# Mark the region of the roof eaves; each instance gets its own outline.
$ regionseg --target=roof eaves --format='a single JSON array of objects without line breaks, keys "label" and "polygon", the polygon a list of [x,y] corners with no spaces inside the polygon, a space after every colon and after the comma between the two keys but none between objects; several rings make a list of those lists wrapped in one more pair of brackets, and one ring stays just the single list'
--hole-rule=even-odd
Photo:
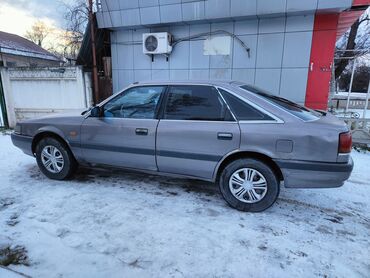
[{"label": "roof eaves", "polygon": [[48,55],[34,52],[21,50],[4,47],[0,47],[0,53],[2,53],[20,56],[24,56],[29,57],[42,59],[56,61],[60,61],[60,59],[53,55],[52,54]]}]

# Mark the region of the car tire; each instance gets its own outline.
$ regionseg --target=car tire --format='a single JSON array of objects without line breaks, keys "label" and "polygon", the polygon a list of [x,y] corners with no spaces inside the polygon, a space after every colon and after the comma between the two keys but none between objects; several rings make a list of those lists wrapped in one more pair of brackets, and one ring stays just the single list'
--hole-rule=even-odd
[{"label": "car tire", "polygon": [[[47,137],[40,140],[36,146],[35,150],[37,163],[42,173],[46,176],[51,179],[60,180],[64,180],[70,178],[74,174],[77,169],[78,165],[73,155],[67,145],[59,140],[52,137]],[[51,155],[55,156],[54,157],[53,161],[51,161]]]},{"label": "car tire", "polygon": [[239,159],[232,162],[225,167],[222,172],[219,179],[219,185],[221,193],[228,204],[232,207],[238,210],[248,212],[260,212],[265,210],[274,204],[279,194],[280,188],[279,181],[272,169],[268,165],[261,161],[256,159]]}]

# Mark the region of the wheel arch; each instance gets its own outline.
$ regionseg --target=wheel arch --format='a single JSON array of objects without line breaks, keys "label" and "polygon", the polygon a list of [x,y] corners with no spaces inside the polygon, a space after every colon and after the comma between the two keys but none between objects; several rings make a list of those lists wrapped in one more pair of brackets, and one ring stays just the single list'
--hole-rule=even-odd
[{"label": "wheel arch", "polygon": [[280,181],[284,181],[284,177],[282,172],[279,166],[275,163],[273,159],[267,155],[258,152],[248,151],[238,151],[230,154],[223,158],[216,168],[214,176],[214,181],[216,181],[217,182],[222,172],[227,165],[233,161],[240,159],[247,158],[251,158],[259,160],[265,163],[272,169],[276,176]]},{"label": "wheel arch", "polygon": [[51,137],[56,139],[65,145],[73,155],[73,153],[69,144],[64,138],[62,132],[55,128],[47,129],[48,128],[44,128],[42,129],[41,129],[34,135],[31,148],[32,148],[32,153],[35,153],[37,144],[44,138],[47,137]]}]

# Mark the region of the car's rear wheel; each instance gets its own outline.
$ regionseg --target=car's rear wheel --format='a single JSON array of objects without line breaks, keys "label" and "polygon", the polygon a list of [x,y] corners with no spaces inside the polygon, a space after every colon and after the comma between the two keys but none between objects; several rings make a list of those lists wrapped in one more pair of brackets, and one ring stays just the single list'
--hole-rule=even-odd
[{"label": "car's rear wheel", "polygon": [[71,152],[66,144],[54,138],[50,137],[46,137],[39,141],[36,147],[36,157],[37,163],[41,171],[49,178],[59,180],[63,180],[68,178],[73,175],[77,168],[77,163]]},{"label": "car's rear wheel", "polygon": [[219,184],[220,190],[224,198],[229,205],[234,208],[242,211],[259,212],[267,209],[275,202],[279,194],[279,181],[271,168],[263,162],[255,159],[240,159],[232,162],[224,168],[219,179]]}]

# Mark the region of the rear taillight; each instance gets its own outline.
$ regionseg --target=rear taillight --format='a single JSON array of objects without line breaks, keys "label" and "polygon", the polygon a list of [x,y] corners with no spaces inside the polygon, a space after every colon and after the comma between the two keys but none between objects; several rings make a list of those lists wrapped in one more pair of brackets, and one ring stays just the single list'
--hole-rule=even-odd
[{"label": "rear taillight", "polygon": [[352,144],[352,136],[350,132],[345,132],[347,133],[341,133],[339,136],[339,148],[338,152],[341,153],[349,153],[351,152]]}]

